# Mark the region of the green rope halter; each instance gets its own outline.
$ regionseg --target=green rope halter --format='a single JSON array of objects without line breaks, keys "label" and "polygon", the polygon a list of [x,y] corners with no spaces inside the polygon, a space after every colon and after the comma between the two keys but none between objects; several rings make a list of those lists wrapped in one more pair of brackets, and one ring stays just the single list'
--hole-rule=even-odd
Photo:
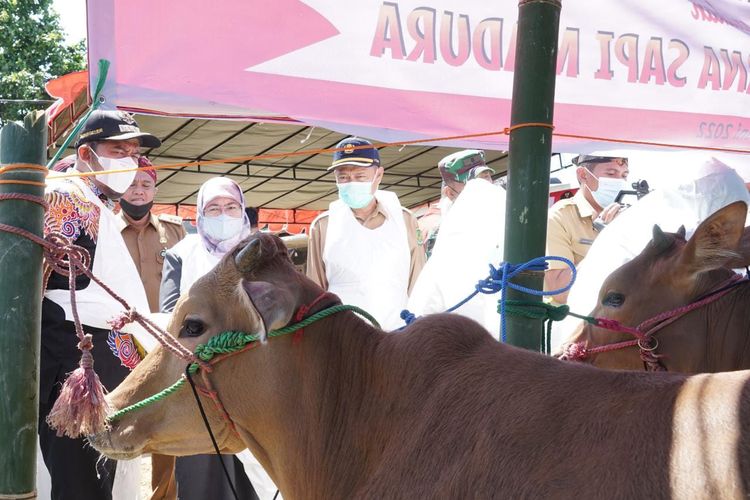
[{"label": "green rope halter", "polygon": [[[546,354],[550,354],[551,346],[551,330],[553,321],[561,321],[568,316],[573,316],[592,324],[596,324],[596,320],[594,317],[581,315],[570,311],[569,306],[565,305],[556,306],[551,304],[536,301],[516,300],[506,300],[505,313],[546,322],[546,329],[543,350]],[[498,305],[498,313],[500,313],[500,305]]]},{"label": "green rope halter", "polygon": [[[257,334],[251,334],[235,331],[226,331],[211,337],[206,344],[201,344],[196,347],[195,352],[196,356],[202,361],[209,362],[216,354],[228,354],[240,350],[250,343],[257,342],[261,337]],[[319,320],[342,311],[350,310],[370,321],[376,327],[380,327],[375,318],[361,308],[351,305],[335,305],[320,311],[294,324],[269,332],[267,336],[271,338],[291,334]],[[175,392],[185,383],[186,377],[184,375],[173,384],[160,392],[122,409],[109,416],[107,420],[111,422],[120,418],[124,415],[147,406],[152,403],[163,399]],[[200,369],[199,363],[191,363],[188,370],[192,375]]]}]

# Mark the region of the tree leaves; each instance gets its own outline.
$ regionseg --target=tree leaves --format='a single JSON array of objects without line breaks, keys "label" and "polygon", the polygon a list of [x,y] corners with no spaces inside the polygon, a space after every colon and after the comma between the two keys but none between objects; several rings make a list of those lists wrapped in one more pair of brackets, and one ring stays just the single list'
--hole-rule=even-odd
[{"label": "tree leaves", "polygon": [[45,82],[67,73],[84,69],[86,65],[86,49],[85,40],[73,45],[66,45],[58,15],[52,7],[52,0],[0,0],[0,124],[12,120],[22,120],[24,115],[34,109],[40,109],[43,105],[31,103],[3,102],[3,100],[45,100],[50,99],[44,89]]}]

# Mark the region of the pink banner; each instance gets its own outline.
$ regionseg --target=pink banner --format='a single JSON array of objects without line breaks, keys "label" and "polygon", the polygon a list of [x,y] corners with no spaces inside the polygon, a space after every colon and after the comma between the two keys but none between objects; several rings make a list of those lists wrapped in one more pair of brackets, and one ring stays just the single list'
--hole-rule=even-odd
[{"label": "pink banner", "polygon": [[[90,67],[101,57],[113,63],[104,94],[108,104],[139,111],[187,116],[265,120],[296,120],[385,141],[418,140],[498,131],[510,125],[512,76],[524,63],[515,59],[517,3],[474,0],[389,1],[279,0],[226,0],[208,3],[201,0],[100,0],[88,2]],[[583,152],[621,146],[597,138],[638,143],[643,142],[750,151],[750,9],[746,0],[661,0],[601,0],[597,2],[565,2],[560,26],[553,151]],[[446,145],[506,149],[508,136],[494,135],[442,142]]]}]

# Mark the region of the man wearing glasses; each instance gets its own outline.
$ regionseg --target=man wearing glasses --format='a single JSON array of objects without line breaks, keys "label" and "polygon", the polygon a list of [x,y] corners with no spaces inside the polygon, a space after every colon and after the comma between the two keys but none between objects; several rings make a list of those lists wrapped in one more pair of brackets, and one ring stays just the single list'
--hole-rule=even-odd
[{"label": "man wearing glasses", "polygon": [[378,189],[384,174],[378,150],[367,140],[351,137],[339,142],[329,171],[333,171],[339,198],[330,204],[329,210],[320,215],[311,225],[307,259],[307,275],[321,287],[339,296],[343,302],[362,307],[375,317],[384,329],[391,330],[404,325],[399,313],[406,307],[408,294],[425,262],[423,247],[417,242],[417,222],[411,212],[402,207],[395,193]]}]

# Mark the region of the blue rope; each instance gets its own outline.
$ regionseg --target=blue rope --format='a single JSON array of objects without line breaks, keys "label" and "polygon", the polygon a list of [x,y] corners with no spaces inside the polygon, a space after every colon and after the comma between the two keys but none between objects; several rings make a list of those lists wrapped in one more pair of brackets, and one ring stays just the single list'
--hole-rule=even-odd
[{"label": "blue rope", "polygon": [[[507,339],[505,319],[505,291],[509,288],[534,296],[551,296],[566,292],[571,288],[577,278],[577,271],[574,264],[567,258],[556,256],[545,256],[536,258],[521,264],[516,265],[505,262],[500,264],[497,268],[490,264],[489,276],[475,284],[475,290],[465,298],[444,312],[452,312],[464,305],[480,293],[485,294],[494,294],[498,292],[503,292],[499,300],[501,320],[501,341],[505,343]],[[510,280],[520,273],[528,270],[535,271],[545,271],[548,267],[548,261],[561,261],[571,269],[572,274],[570,282],[564,287],[551,291],[536,290],[513,283]],[[418,318],[405,308],[400,315],[407,325],[412,323]]]}]

